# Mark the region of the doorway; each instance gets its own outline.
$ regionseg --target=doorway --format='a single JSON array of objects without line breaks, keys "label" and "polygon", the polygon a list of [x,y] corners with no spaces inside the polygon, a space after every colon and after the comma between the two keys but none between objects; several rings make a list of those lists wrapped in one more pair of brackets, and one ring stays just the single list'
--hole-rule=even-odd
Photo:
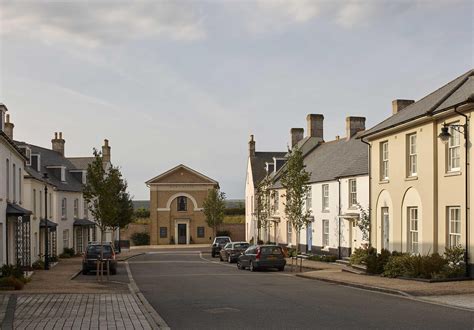
[{"label": "doorway", "polygon": [[178,233],[178,244],[187,244],[187,224],[179,224],[177,225]]},{"label": "doorway", "polygon": [[389,210],[388,207],[382,207],[381,211],[382,219],[382,249],[386,249],[389,250],[390,238],[389,240],[390,234],[389,214]]},{"label": "doorway", "polygon": [[311,252],[312,248],[312,222],[309,222],[307,225],[306,231],[307,237],[307,252]]}]

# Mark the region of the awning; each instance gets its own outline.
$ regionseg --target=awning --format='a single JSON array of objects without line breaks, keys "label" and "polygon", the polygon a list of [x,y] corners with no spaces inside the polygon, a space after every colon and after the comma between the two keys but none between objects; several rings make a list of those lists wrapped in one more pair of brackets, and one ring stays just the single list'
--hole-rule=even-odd
[{"label": "awning", "polygon": [[8,216],[25,216],[30,215],[33,213],[32,212],[26,209],[25,209],[17,204],[9,203],[7,203],[6,214]]},{"label": "awning", "polygon": [[73,225],[76,226],[95,226],[96,224],[96,223],[90,220],[86,219],[75,219]]},{"label": "awning", "polygon": [[46,228],[46,220],[47,222],[48,228],[51,229],[57,229],[55,228],[59,225],[58,224],[49,220],[41,219],[40,222],[40,227],[42,228]]}]

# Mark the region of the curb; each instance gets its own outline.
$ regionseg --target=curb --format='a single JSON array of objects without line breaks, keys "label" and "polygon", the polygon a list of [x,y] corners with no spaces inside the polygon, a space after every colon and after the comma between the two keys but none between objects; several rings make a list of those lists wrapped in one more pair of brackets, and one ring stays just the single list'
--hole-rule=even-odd
[{"label": "curb", "polygon": [[70,277],[70,280],[73,280],[77,277],[82,273],[82,270],[79,270]]},{"label": "curb", "polygon": [[116,261],[121,262],[125,262],[132,258],[143,255],[147,254],[145,253],[147,252],[142,252],[144,253],[141,253],[134,255],[126,257],[122,259],[119,259]]},{"label": "curb", "polygon": [[131,293],[135,295],[137,300],[141,302],[145,308],[147,313],[145,315],[147,319],[150,324],[154,323],[158,329],[171,329],[168,325],[164,320],[151,305],[146,298],[140,291],[133,278],[129,265],[127,261],[125,261],[126,271],[127,269],[128,277],[130,282],[128,286]]},{"label": "curb", "polygon": [[295,276],[308,279],[321,281],[339,285],[357,288],[372,291],[384,293],[397,295],[409,298],[413,298],[414,297],[405,292],[399,290],[383,288],[379,287],[361,284],[352,283],[335,280],[323,278],[318,278],[302,274],[296,274]]}]

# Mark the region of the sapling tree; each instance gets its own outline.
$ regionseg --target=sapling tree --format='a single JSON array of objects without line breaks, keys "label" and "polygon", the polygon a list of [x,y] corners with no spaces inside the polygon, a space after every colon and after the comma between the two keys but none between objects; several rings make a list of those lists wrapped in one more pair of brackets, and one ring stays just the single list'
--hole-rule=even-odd
[{"label": "sapling tree", "polygon": [[363,206],[358,203],[357,202],[357,207],[359,211],[360,215],[358,220],[356,222],[357,227],[361,230],[362,235],[362,239],[366,241],[369,241],[369,247],[370,245],[370,210],[369,208],[365,209]]},{"label": "sapling tree", "polygon": [[261,240],[261,228],[268,228],[268,218],[271,212],[271,206],[270,202],[271,198],[271,193],[270,189],[271,181],[270,177],[267,174],[262,181],[258,184],[255,197],[256,201],[256,207],[257,231],[257,241]]},{"label": "sapling tree", "polygon": [[214,188],[208,191],[208,195],[205,199],[203,203],[203,211],[206,218],[206,222],[209,227],[213,228],[214,237],[216,236],[217,226],[223,223],[225,212],[225,193],[218,190],[218,189]]},{"label": "sapling tree", "polygon": [[131,222],[133,209],[129,194],[127,192],[127,184],[118,168],[113,166],[104,169],[101,153],[94,149],[94,161],[88,165],[86,182],[83,188],[83,196],[101,234],[100,242],[101,246],[100,252],[101,260],[103,260],[103,251],[102,246],[106,230],[122,226]]},{"label": "sapling tree", "polygon": [[307,196],[310,190],[309,184],[310,175],[305,168],[303,155],[301,150],[296,146],[290,150],[284,171],[281,178],[281,183],[285,191],[286,202],[284,202],[286,216],[291,226],[295,229],[296,235],[296,253],[298,254],[300,239],[300,235],[302,228],[307,226],[310,221],[311,211],[306,208],[306,202]]}]

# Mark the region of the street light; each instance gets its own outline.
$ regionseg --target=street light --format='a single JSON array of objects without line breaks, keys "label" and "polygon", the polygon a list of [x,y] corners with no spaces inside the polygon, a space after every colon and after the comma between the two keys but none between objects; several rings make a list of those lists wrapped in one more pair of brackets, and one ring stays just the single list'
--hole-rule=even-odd
[{"label": "street light", "polygon": [[452,129],[458,132],[464,136],[465,142],[465,171],[464,175],[465,179],[465,230],[466,231],[465,238],[464,263],[465,261],[465,276],[470,278],[469,255],[469,240],[468,236],[469,230],[469,197],[470,193],[469,180],[469,163],[468,161],[469,157],[468,128],[469,118],[464,114],[460,112],[455,108],[454,111],[457,114],[465,118],[465,124],[462,125],[458,124],[450,124],[444,123],[441,129],[441,133],[437,136],[444,144],[448,143],[452,135],[449,131]]},{"label": "street light", "polygon": [[47,210],[48,204],[47,200],[48,196],[48,189],[47,185],[48,175],[47,173],[44,173],[42,178],[45,180],[45,189],[44,187],[45,195],[45,219],[44,217],[45,223],[45,255],[44,268],[45,270],[49,270],[49,250],[48,252],[49,246],[49,240],[48,242],[49,236],[49,232],[48,221]]}]

